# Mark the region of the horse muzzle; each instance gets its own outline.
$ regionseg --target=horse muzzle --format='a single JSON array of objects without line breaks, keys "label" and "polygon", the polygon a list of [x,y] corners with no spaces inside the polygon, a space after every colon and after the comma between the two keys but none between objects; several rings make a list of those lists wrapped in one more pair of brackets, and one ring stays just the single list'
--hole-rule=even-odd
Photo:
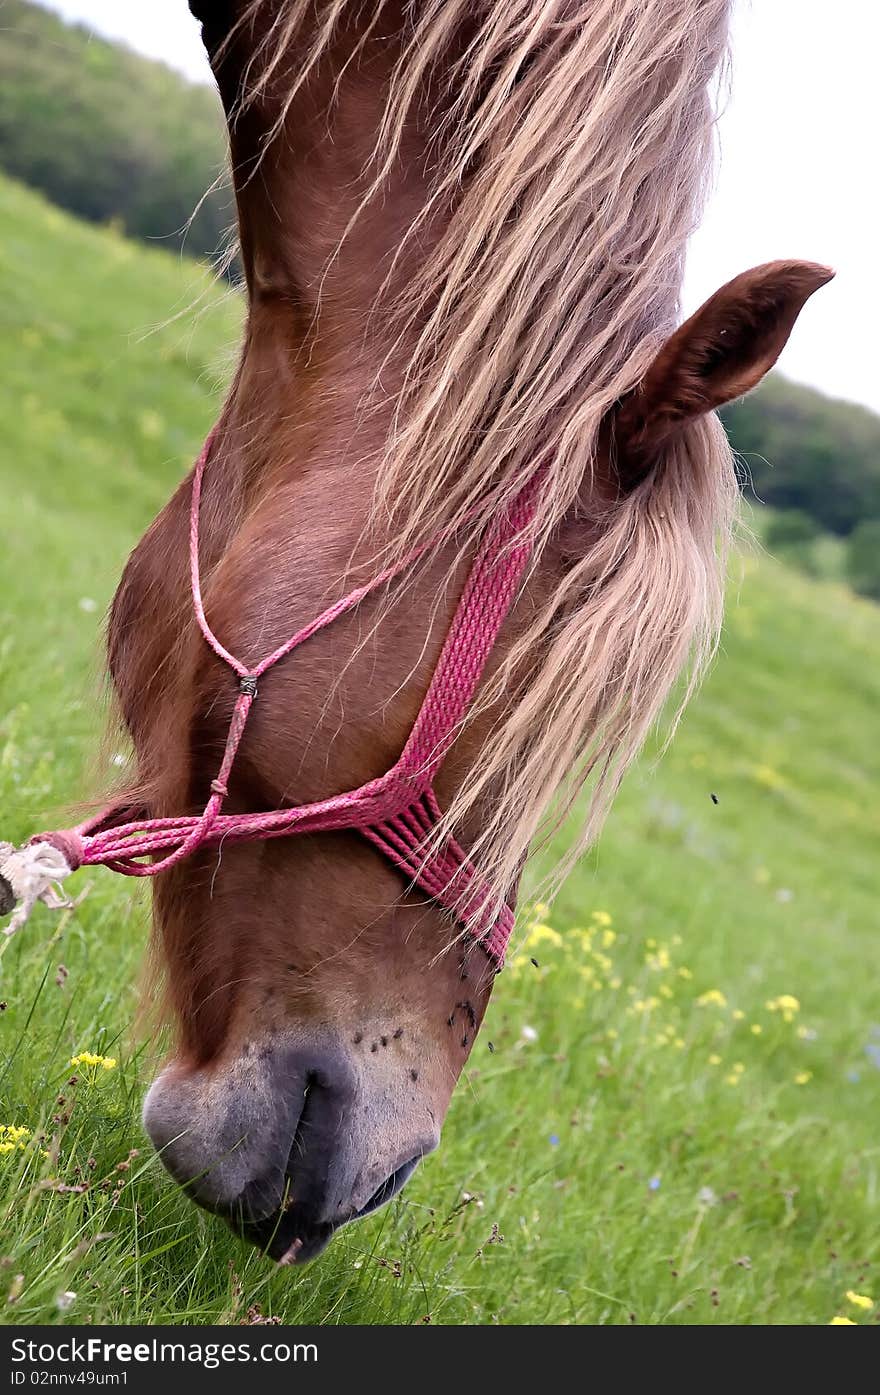
[{"label": "horse muzzle", "polygon": [[319,1255],[339,1227],[382,1206],[401,1190],[423,1156],[437,1148],[440,1136],[426,1082],[408,1064],[403,1041],[385,1039],[381,1048],[363,1040],[360,1053],[324,1030],[310,1040],[270,1044],[249,1043],[235,1059],[196,1069],[172,1061],[150,1088],[144,1104],[144,1125],[166,1168],[195,1202],[226,1220],[234,1230],[282,1263],[300,1263]]}]

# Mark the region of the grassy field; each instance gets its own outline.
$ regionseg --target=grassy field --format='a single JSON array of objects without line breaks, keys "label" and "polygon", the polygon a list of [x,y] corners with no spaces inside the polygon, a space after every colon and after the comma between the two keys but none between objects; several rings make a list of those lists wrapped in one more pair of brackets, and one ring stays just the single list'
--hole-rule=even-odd
[{"label": "grassy field", "polygon": [[[98,871],[79,910],[58,919],[41,909],[0,958],[0,1305],[3,1322],[250,1322],[270,1317],[293,1323],[818,1323],[877,1320],[880,1296],[880,1016],[876,972],[880,660],[880,611],[835,585],[812,583],[762,557],[739,563],[720,662],[662,761],[647,758],[625,787],[598,851],[570,878],[553,910],[525,924],[452,1107],[441,1146],[390,1210],[340,1235],[316,1266],[278,1271],[179,1196],[143,1140],[138,1108],[159,1044],[139,1039],[133,1023],[148,918],[140,887]],[[185,468],[211,419],[239,314],[199,269],[80,225],[5,182],[0,185],[0,484],[3,494],[0,588],[0,833],[19,840],[110,774],[112,747],[99,759],[101,619],[127,551]],[[83,1051],[115,1059],[114,1068],[69,1065]]]}]

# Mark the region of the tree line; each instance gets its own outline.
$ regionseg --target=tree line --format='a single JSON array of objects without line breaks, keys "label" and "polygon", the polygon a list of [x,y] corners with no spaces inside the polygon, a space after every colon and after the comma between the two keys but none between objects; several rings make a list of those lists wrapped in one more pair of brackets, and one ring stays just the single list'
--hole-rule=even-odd
[{"label": "tree line", "polygon": [[746,494],[781,511],[766,535],[769,546],[810,570],[815,570],[816,540],[822,531],[845,539],[845,566],[850,581],[859,592],[880,600],[880,417],[863,407],[828,398],[773,373],[757,391],[721,412],[741,464]]}]

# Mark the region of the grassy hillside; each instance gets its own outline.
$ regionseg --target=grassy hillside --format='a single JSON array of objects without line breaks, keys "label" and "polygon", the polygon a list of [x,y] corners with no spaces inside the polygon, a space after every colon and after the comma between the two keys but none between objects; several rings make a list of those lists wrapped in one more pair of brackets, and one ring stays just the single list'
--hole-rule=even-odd
[{"label": "grassy hillside", "polygon": [[[880,1036],[876,960],[880,667],[880,611],[838,587],[808,582],[764,557],[745,560],[734,582],[722,656],[667,756],[643,762],[619,800],[599,850],[570,879],[553,911],[525,925],[445,1127],[444,1143],[389,1211],[338,1236],[324,1258],[306,1271],[277,1271],[179,1196],[146,1146],[137,1116],[154,1049],[132,1027],[147,922],[140,887],[97,871],[82,907],[60,920],[41,910],[0,959],[0,1307],[3,1322],[247,1322],[249,1308],[293,1322],[827,1323],[837,1314],[872,1323],[880,1309],[847,1300],[847,1292],[880,1299],[880,1208],[876,1122],[880,1100]],[[3,837],[22,838],[108,771],[112,748],[92,772],[100,723],[100,621],[126,552],[186,466],[211,418],[239,313],[198,268],[77,224],[17,187],[0,183],[0,489],[0,802]],[[68,1064],[85,1050],[117,1060],[113,1069]]]}]

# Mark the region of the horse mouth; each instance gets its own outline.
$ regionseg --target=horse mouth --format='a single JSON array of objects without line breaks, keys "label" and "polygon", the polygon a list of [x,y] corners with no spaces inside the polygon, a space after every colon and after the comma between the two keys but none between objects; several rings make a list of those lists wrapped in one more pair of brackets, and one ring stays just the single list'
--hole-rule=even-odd
[{"label": "horse mouth", "polygon": [[382,1184],[373,1194],[367,1202],[350,1218],[353,1220],[362,1219],[391,1200],[403,1187],[408,1181],[421,1159],[421,1155],[417,1155],[398,1167]]},{"label": "horse mouth", "polygon": [[422,1154],[418,1154],[400,1166],[380,1185],[362,1207],[331,1221],[316,1221],[309,1213],[309,1208],[292,1201],[264,1220],[247,1224],[243,1227],[244,1236],[280,1265],[298,1265],[316,1258],[325,1250],[336,1231],[345,1225],[364,1218],[387,1203],[398,1194],[410,1178],[421,1160]]}]

